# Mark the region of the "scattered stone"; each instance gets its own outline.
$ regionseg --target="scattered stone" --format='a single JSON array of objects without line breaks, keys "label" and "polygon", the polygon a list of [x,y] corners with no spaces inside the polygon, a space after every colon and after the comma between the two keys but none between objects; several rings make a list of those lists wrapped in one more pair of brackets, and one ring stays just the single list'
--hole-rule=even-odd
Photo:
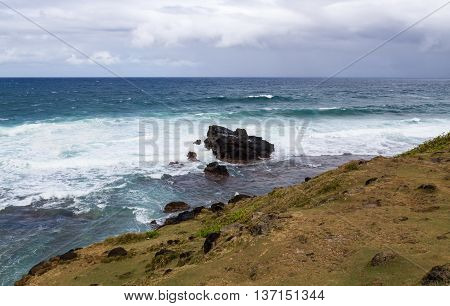
[{"label": "scattered stone", "polygon": [[450,232],[446,232],[448,233],[445,233],[436,237],[438,240],[444,240],[448,239],[448,236],[446,235],[450,234]]},{"label": "scattered stone", "polygon": [[179,244],[180,241],[177,239],[173,240],[168,240],[167,243],[169,245],[174,245]]},{"label": "scattered stone", "polygon": [[304,181],[307,182],[311,180],[311,177],[305,177]]},{"label": "scattered stone", "polygon": [[167,269],[164,271],[164,275],[166,275],[173,271],[172,269]]},{"label": "scattered stone", "polygon": [[398,255],[394,252],[389,250],[390,251],[383,251],[379,253],[378,253],[372,258],[370,263],[372,267],[373,266],[378,266],[386,264],[398,257]]},{"label": "scattered stone", "polygon": [[257,267],[253,266],[250,269],[249,277],[252,281],[256,280],[257,272]]},{"label": "scattered stone", "polygon": [[186,251],[188,252],[184,252],[179,255],[179,260],[177,266],[183,266],[189,263],[192,258],[192,251]]},{"label": "scattered stone", "polygon": [[212,212],[219,212],[224,210],[225,206],[225,204],[221,202],[216,203],[212,204],[210,208]]},{"label": "scattered stone", "polygon": [[149,271],[153,271],[153,270],[167,266],[167,265],[178,257],[177,253],[175,251],[163,248],[156,252],[154,258],[153,258],[151,263],[146,266],[148,272]]},{"label": "scattered stone", "polygon": [[73,259],[77,258],[78,254],[74,252],[74,249],[72,249],[67,252],[63,254],[58,256],[60,260],[65,261],[73,260]]},{"label": "scattered stone", "polygon": [[240,201],[245,199],[252,198],[253,196],[242,194],[237,194],[231,198],[228,202],[228,204],[231,204],[236,203]]},{"label": "scattered stone", "polygon": [[155,253],[155,257],[166,255],[173,254],[174,254],[176,253],[172,250],[166,249],[161,249]]},{"label": "scattered stone", "polygon": [[394,223],[397,223],[407,221],[409,218],[405,216],[402,216],[394,219]]},{"label": "scattered stone", "polygon": [[32,276],[38,276],[43,274],[50,270],[52,268],[52,264],[48,261],[42,261],[31,268],[28,274]]},{"label": "scattered stone", "polygon": [[270,158],[271,153],[274,151],[274,145],[264,140],[260,137],[250,136],[249,137],[245,129],[237,129],[234,132],[224,127],[214,125],[209,127],[207,134],[207,138],[204,142],[206,148],[211,149],[216,157],[221,160],[233,162],[243,163],[256,160],[263,158]]},{"label": "scattered stone", "polygon": [[423,184],[419,186],[418,189],[421,190],[428,192],[433,192],[438,188],[433,184]]},{"label": "scattered stone", "polygon": [[446,286],[450,285],[450,263],[440,266],[436,266],[431,269],[422,279],[421,284],[424,285],[441,285]]},{"label": "scattered stone", "polygon": [[435,206],[426,207],[422,208],[419,208],[411,209],[415,212],[423,213],[436,211],[436,210],[440,209],[440,206],[435,205]]},{"label": "scattered stone", "polygon": [[301,235],[297,237],[297,240],[302,244],[306,244],[307,242],[307,237],[305,235]]},{"label": "scattered stone", "polygon": [[226,167],[227,166],[221,165],[220,166],[218,162],[212,162],[211,164],[210,162],[204,170],[204,173],[209,176],[224,177],[228,177],[229,175],[229,173]]},{"label": "scattered stone", "polygon": [[375,180],[376,182],[378,178],[375,177],[373,178],[368,179],[365,183],[366,186],[371,184],[375,182]]},{"label": "scattered stone", "polygon": [[273,214],[267,214],[260,217],[255,217],[253,223],[249,228],[250,234],[254,236],[262,235],[266,235],[274,226],[275,221],[277,218],[277,216]]},{"label": "scattered stone", "polygon": [[122,247],[116,247],[108,252],[107,257],[114,257],[125,256],[129,253]]},{"label": "scattered stone", "polygon": [[197,153],[190,151],[189,153],[188,151],[187,157],[189,161],[197,161]]},{"label": "scattered stone", "polygon": [[183,211],[189,209],[190,207],[187,203],[180,201],[173,201],[175,202],[171,202],[165,205],[164,210],[165,213],[170,213],[179,211]]},{"label": "scattered stone", "polygon": [[198,145],[200,145],[202,141],[199,139],[195,141],[194,140],[193,144]]},{"label": "scattered stone", "polygon": [[164,225],[178,224],[179,223],[193,219],[205,208],[202,206],[198,207],[196,207],[193,209],[189,211],[185,211],[180,213],[176,216],[168,218],[165,220]]},{"label": "scattered stone", "polygon": [[369,198],[363,202],[363,206],[369,208],[373,208],[382,206],[381,205],[381,199]]},{"label": "scattered stone", "polygon": [[207,235],[205,241],[204,240],[203,250],[204,254],[206,254],[212,249],[214,245],[216,240],[220,237],[220,232],[214,232],[216,233],[211,233]]}]

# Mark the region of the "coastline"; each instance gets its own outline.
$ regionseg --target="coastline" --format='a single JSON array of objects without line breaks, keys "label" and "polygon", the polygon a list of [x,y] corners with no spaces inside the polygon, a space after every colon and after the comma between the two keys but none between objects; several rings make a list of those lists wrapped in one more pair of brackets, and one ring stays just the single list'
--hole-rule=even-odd
[{"label": "coastline", "polygon": [[[369,161],[355,160],[321,174],[305,183],[283,188],[277,188],[265,195],[236,201],[217,211],[202,209],[192,219],[145,233],[130,233],[110,238],[82,249],[74,250],[36,265],[15,285],[117,285],[122,284],[145,285],[238,285],[247,284],[344,285],[348,284],[367,285],[421,285],[428,269],[450,262],[448,246],[445,242],[449,231],[450,192],[449,188],[450,136],[448,134],[397,157],[388,158],[376,157]],[[377,255],[390,250],[395,250],[394,254],[379,265],[370,264]]]}]

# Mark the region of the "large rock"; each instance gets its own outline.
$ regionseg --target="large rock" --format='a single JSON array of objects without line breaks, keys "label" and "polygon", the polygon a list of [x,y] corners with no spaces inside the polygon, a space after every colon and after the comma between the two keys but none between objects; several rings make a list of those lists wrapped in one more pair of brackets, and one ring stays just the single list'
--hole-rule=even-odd
[{"label": "large rock", "polygon": [[234,132],[224,127],[214,125],[209,127],[207,134],[207,138],[204,142],[206,148],[211,149],[213,153],[218,159],[230,162],[243,163],[258,160],[264,158],[269,158],[274,149],[274,145],[264,140],[260,137],[250,136],[249,137],[245,129],[237,129]]},{"label": "large rock", "polygon": [[206,254],[212,249],[215,244],[216,240],[220,237],[220,232],[214,232],[207,235],[204,242],[203,249],[204,253]]},{"label": "large rock", "polygon": [[180,213],[176,216],[166,219],[164,225],[169,225],[176,224],[193,219],[199,214],[201,213],[201,211],[205,208],[202,206],[198,207],[195,207],[194,209],[187,211],[185,211]]},{"label": "large rock", "polygon": [[422,285],[437,285],[446,286],[450,285],[450,263],[440,266],[436,266],[431,269],[423,278],[421,282]]},{"label": "large rock", "polygon": [[190,207],[187,203],[180,201],[174,201],[176,202],[171,202],[165,205],[164,210],[165,213],[170,213],[179,211],[183,211],[189,209]]},{"label": "large rock", "polygon": [[222,177],[228,177],[229,175],[229,173],[226,167],[227,166],[221,165],[220,166],[218,162],[212,162],[211,164],[210,162],[204,170],[204,173],[209,176]]}]

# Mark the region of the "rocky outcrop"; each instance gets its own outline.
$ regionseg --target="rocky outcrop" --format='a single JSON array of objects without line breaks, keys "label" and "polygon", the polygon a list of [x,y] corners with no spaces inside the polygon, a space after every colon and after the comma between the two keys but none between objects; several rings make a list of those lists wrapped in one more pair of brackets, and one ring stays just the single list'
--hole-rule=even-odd
[{"label": "rocky outcrop", "polygon": [[183,211],[189,209],[190,207],[187,203],[180,201],[174,201],[176,202],[171,202],[165,205],[164,210],[165,213],[170,213],[179,211]]},{"label": "rocky outcrop", "polygon": [[219,177],[217,178],[228,177],[229,175],[229,173],[226,167],[227,166],[221,165],[217,162],[212,162],[211,164],[210,162],[204,170],[204,172],[207,176],[214,177]]},{"label": "rocky outcrop", "polygon": [[242,194],[237,194],[231,198],[228,202],[228,204],[231,204],[236,203],[240,201],[245,199],[252,198],[253,196]]},{"label": "rocky outcrop", "polygon": [[125,256],[129,253],[122,247],[117,247],[112,249],[108,252],[107,257],[118,257]]},{"label": "rocky outcrop", "polygon": [[171,217],[166,219],[164,225],[169,225],[176,224],[193,219],[199,214],[201,213],[201,212],[204,208],[202,205],[191,210],[182,212],[177,215],[178,216]]},{"label": "rocky outcrop", "polygon": [[207,235],[205,241],[204,240],[203,250],[204,254],[206,254],[212,249],[215,244],[216,240],[220,237],[220,232],[215,232]]},{"label": "rocky outcrop", "polygon": [[394,252],[389,250],[387,251],[383,251],[379,253],[375,254],[375,255],[371,260],[370,265],[373,266],[377,266],[384,265],[392,261],[398,257],[398,255]]},{"label": "rocky outcrop", "polygon": [[189,153],[188,151],[187,157],[189,161],[197,161],[197,154],[194,152],[190,151]]},{"label": "rocky outcrop", "polygon": [[219,212],[224,210],[225,206],[225,204],[221,202],[216,203],[212,204],[210,208],[212,212]]},{"label": "rocky outcrop", "polygon": [[421,282],[422,285],[437,285],[446,286],[450,285],[450,263],[440,266],[436,266],[431,269],[423,278]]},{"label": "rocky outcrop", "polygon": [[254,136],[248,136],[246,129],[236,129],[234,132],[224,127],[214,125],[209,127],[207,134],[207,138],[204,142],[206,148],[212,150],[213,153],[218,159],[230,162],[239,163],[245,163],[265,158],[269,158],[274,149],[274,145],[264,140],[260,137]]}]

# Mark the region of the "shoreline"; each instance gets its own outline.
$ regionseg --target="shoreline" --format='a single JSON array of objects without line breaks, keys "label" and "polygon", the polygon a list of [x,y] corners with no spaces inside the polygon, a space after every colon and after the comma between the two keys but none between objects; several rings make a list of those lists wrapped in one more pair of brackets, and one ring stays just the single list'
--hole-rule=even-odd
[{"label": "shoreline", "polygon": [[[197,284],[194,279],[184,279],[183,275],[202,274],[213,275],[216,269],[204,271],[214,263],[218,264],[236,252],[240,253],[243,263],[254,256],[247,245],[271,242],[283,250],[282,258],[292,253],[288,245],[280,245],[273,240],[276,236],[291,235],[293,230],[303,232],[308,228],[314,229],[295,238],[300,245],[308,245],[309,239],[317,240],[317,246],[330,243],[341,235],[340,242],[348,245],[348,239],[355,244],[355,253],[351,252],[342,258],[347,265],[349,259],[361,261],[359,246],[361,238],[366,245],[372,243],[341,227],[327,210],[337,210],[339,214],[350,214],[352,222],[358,223],[369,218],[374,224],[379,222],[371,216],[375,211],[379,215],[386,215],[391,221],[383,224],[379,231],[389,231],[402,226],[428,228],[422,233],[445,237],[445,233],[437,234],[448,226],[449,191],[444,182],[450,178],[444,174],[447,170],[450,159],[450,142],[447,135],[442,151],[424,149],[389,158],[376,157],[368,161],[352,161],[332,170],[323,173],[307,182],[289,187],[276,188],[268,194],[235,202],[215,211],[208,209],[199,210],[192,218],[177,224],[167,225],[153,232],[141,233],[130,233],[110,238],[82,249],[73,251],[35,266],[29,274],[16,283],[17,285],[34,284],[85,284],[98,280],[100,284]],[[304,268],[313,269],[321,276],[311,283],[330,284],[325,279],[319,280],[328,273],[315,266],[316,261],[329,264],[323,250],[318,249],[309,253],[300,252],[298,256],[305,258]],[[228,277],[210,278],[207,284],[266,284],[262,272],[257,272],[258,277],[240,278],[234,281]],[[427,267],[438,258],[444,265],[449,259],[441,242],[446,239],[433,238],[436,242],[431,250],[434,259],[420,263]],[[397,242],[399,249],[402,245],[419,247],[431,238],[419,236],[415,238],[407,236]],[[126,262],[126,269],[132,269],[120,277],[109,279],[99,268],[103,266],[122,271]],[[332,224],[329,230],[336,231],[329,239],[317,239],[315,231],[323,232],[323,224]],[[387,284],[406,284],[413,279],[383,278]],[[335,266],[335,280],[340,284],[346,283]],[[433,223],[437,230],[421,219],[424,215],[437,221]],[[122,249],[126,252],[118,256],[109,256],[114,249]],[[423,169],[433,170],[430,178],[422,177]],[[235,269],[245,269],[245,265],[231,261],[229,265],[236,265]],[[423,255],[412,252],[417,261],[424,261]],[[276,256],[276,250],[266,251],[262,250],[263,254]],[[280,278],[287,277],[275,273],[278,284],[285,283]],[[296,275],[298,284],[305,284],[301,275]],[[365,256],[373,256],[372,252],[364,252]],[[366,227],[365,231],[372,231],[372,226]],[[303,220],[299,228],[296,220]],[[418,221],[410,225],[409,219]],[[272,264],[260,262],[264,267]],[[332,243],[333,249],[341,247]],[[405,248],[402,252],[412,253]],[[143,260],[145,265],[137,263]],[[231,270],[224,274],[233,274]],[[413,275],[418,275],[418,271],[414,271]],[[147,257],[155,252],[154,257]],[[84,265],[80,269],[77,264]]]}]

